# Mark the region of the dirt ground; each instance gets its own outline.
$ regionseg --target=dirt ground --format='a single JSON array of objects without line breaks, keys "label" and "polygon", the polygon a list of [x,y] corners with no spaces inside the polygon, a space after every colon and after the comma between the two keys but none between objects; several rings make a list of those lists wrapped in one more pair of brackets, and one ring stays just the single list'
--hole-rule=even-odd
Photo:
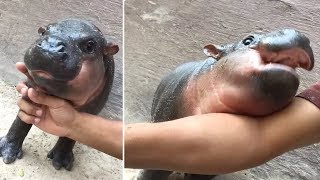
[{"label": "dirt ground", "polygon": [[[319,79],[320,26],[320,2],[316,0],[307,1],[299,0],[249,0],[245,1],[221,0],[214,1],[206,0],[183,0],[179,1],[161,0],[126,0],[125,5],[125,103],[125,123],[132,123],[150,120],[150,111],[153,95],[162,77],[179,64],[193,60],[198,60],[206,58],[202,51],[203,47],[208,44],[222,44],[236,41],[255,31],[268,31],[286,27],[292,27],[304,33],[310,38],[316,61],[314,70],[310,72],[302,70],[297,72],[301,75],[301,84],[300,91]],[[227,180],[236,179],[302,179],[307,180],[320,178],[320,148],[318,144],[289,152],[257,167],[236,173],[221,176],[216,179],[223,179]],[[135,179],[139,170],[126,169],[125,174],[125,179]]]},{"label": "dirt ground", "polygon": [[[75,159],[73,170],[69,171],[62,169],[58,171],[51,165],[51,161],[46,156],[47,152],[56,144],[57,137],[45,133],[35,127],[33,127],[26,138],[23,145],[24,157],[15,161],[13,164],[6,165],[1,161],[2,165],[0,167],[0,179],[16,179],[21,177],[23,179],[102,179],[119,180],[122,176],[122,162],[105,154],[81,144],[77,143],[74,149]],[[1,122],[0,135],[2,136],[6,134],[11,124],[15,118],[18,110],[16,103],[18,96],[14,87],[0,80],[0,106]]]},{"label": "dirt ground", "polygon": [[[0,1],[0,117],[1,115],[0,137],[6,134],[17,113],[18,109],[16,103],[18,96],[14,87],[24,77],[15,70],[14,64],[19,61],[23,61],[23,56],[25,51],[29,46],[38,36],[37,30],[40,26],[44,26],[50,23],[69,18],[77,18],[86,20],[95,24],[105,35],[107,39],[119,45],[120,51],[116,54],[115,59],[116,68],[114,84],[108,101],[104,109],[100,114],[101,116],[114,119],[122,119],[122,11],[122,0],[106,0],[78,1],[68,0],[60,1],[38,0],[30,1],[10,0]],[[51,165],[51,161],[46,157],[47,152],[54,146],[57,138],[42,132],[35,127],[33,127],[26,138],[23,145],[24,156],[23,159],[16,160],[13,164],[5,165],[0,157],[0,179],[99,179],[118,180],[122,178],[122,161],[116,159],[95,150],[84,145],[77,143],[74,149],[75,159],[74,166],[71,172],[62,169],[58,171]]]}]

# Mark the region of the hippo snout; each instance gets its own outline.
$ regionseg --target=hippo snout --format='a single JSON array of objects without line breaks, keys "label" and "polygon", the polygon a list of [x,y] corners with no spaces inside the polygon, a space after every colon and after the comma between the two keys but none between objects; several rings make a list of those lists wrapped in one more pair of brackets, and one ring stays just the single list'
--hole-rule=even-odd
[{"label": "hippo snout", "polygon": [[256,42],[256,43],[252,44],[251,48],[258,50],[263,58],[264,63],[276,63],[286,65],[293,68],[301,67],[307,70],[311,70],[314,66],[314,57],[312,49],[310,45],[310,40],[303,34],[296,30],[292,29],[284,29],[275,31],[260,36]]},{"label": "hippo snout", "polygon": [[[24,59],[27,68],[32,71],[34,75],[41,75],[41,77],[50,77],[50,79],[55,79],[61,81],[68,81],[74,79],[78,73],[81,67],[78,60],[74,58],[79,56],[76,51],[68,51],[68,48],[64,40],[54,36],[48,36],[40,39],[32,46],[29,49],[26,53]],[[73,55],[70,54],[73,53]]]},{"label": "hippo snout", "polygon": [[57,37],[47,37],[43,39],[42,39],[37,43],[36,48],[37,48],[44,53],[48,54],[50,55],[61,59],[66,58],[67,49],[66,45],[63,40]]},{"label": "hippo snout", "polygon": [[293,29],[281,29],[283,30],[276,31],[263,35],[260,40],[259,44],[267,46],[270,50],[274,51],[278,51],[283,49],[295,47],[300,47],[309,46],[310,48],[310,42],[308,38],[304,35],[298,31]]}]

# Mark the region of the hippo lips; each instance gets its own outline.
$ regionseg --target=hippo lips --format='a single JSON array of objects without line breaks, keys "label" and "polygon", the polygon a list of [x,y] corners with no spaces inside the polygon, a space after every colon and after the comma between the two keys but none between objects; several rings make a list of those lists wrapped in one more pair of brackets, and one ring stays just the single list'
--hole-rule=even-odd
[{"label": "hippo lips", "polygon": [[[82,69],[82,63],[81,61],[77,67],[76,72],[70,75],[70,72],[67,70],[60,72],[62,70],[60,70],[54,74],[54,71],[53,74],[49,72],[48,71],[38,67],[34,68],[30,67],[26,61],[25,63],[27,68],[29,72],[32,77],[37,77],[49,80],[61,81],[62,82],[67,82],[74,79],[75,77],[79,75],[79,74]],[[60,69],[65,69],[62,67],[60,67]]]},{"label": "hippo lips", "polygon": [[258,71],[260,72],[271,71],[269,72],[276,70],[282,70],[280,71],[285,72],[289,73],[297,78],[299,77],[299,76],[295,70],[295,69],[289,66],[281,64],[274,63],[270,63],[259,67],[257,67]]},{"label": "hippo lips", "polygon": [[33,78],[34,77],[36,76],[38,77],[46,79],[53,80],[55,79],[52,75],[45,71],[41,70],[29,70],[29,72]]},{"label": "hippo lips", "polygon": [[[262,60],[264,64],[276,64],[286,66],[291,68],[294,70],[299,67],[305,69],[309,71],[313,69],[314,63],[313,55],[308,53],[303,49],[299,48],[290,48],[292,49],[283,50],[279,52],[272,52],[262,51],[262,52],[258,50],[260,53]],[[277,66],[280,67],[282,66]]]}]

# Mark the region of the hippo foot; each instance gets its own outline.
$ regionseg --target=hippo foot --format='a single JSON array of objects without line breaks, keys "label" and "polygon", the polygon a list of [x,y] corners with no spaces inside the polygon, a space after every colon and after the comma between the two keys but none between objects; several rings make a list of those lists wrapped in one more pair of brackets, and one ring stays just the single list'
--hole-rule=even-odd
[{"label": "hippo foot", "polygon": [[20,147],[16,141],[12,141],[8,140],[6,136],[0,138],[0,156],[4,157],[3,158],[3,162],[7,164],[14,162],[17,159],[15,158],[21,159],[23,155],[22,149],[21,145]]},{"label": "hippo foot", "polygon": [[58,170],[62,167],[69,171],[71,170],[73,166],[74,156],[72,151],[68,152],[62,151],[58,149],[54,148],[48,153],[47,157],[51,159],[52,159],[52,164],[56,170]]},{"label": "hippo foot", "polygon": [[143,170],[142,172],[141,170],[139,177],[138,176],[137,180],[168,180],[170,175],[171,173],[172,175],[172,171],[156,170]]},{"label": "hippo foot", "polygon": [[215,175],[208,175],[192,174],[188,174],[186,173],[184,177],[184,180],[213,180],[215,177]]}]

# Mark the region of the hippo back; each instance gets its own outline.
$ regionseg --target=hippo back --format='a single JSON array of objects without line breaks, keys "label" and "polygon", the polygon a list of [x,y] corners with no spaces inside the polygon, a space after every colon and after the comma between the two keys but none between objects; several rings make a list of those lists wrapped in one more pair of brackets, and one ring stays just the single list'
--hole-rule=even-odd
[{"label": "hippo back", "polygon": [[163,78],[158,87],[154,95],[151,112],[152,122],[160,122],[167,121],[183,117],[185,117],[178,112],[182,105],[181,102],[181,96],[184,89],[187,85],[190,78],[199,75],[200,73],[204,73],[211,68],[211,66],[217,61],[213,58],[209,58],[205,60],[190,62],[183,64],[179,66],[172,72],[164,78]]}]

